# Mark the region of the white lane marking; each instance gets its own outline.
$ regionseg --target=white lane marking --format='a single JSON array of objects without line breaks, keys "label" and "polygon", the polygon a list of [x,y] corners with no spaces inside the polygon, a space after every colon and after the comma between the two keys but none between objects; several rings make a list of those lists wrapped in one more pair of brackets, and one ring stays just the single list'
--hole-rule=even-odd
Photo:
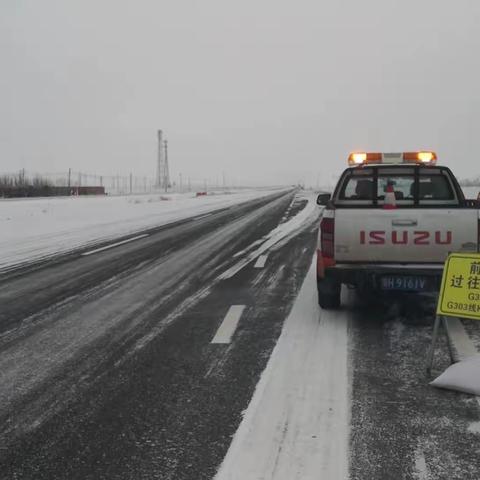
[{"label": "white lane marking", "polygon": [[105,250],[119,246],[136,240],[147,237],[150,235],[148,234],[143,234],[128,239],[123,241],[118,242],[93,250],[86,252],[81,254],[81,256],[86,256],[94,254]]},{"label": "white lane marking", "polygon": [[254,268],[262,268],[264,267],[268,257],[268,254],[264,255],[262,255],[258,257],[257,261],[254,266]]},{"label": "white lane marking", "polygon": [[209,213],[202,215],[194,218],[194,221],[202,219],[208,217],[212,215],[212,213]]},{"label": "white lane marking", "polygon": [[[480,422],[474,422],[470,424],[468,428],[468,432],[476,434],[480,434]],[[477,396],[477,400],[478,402],[478,398]]]},{"label": "white lane marking", "polygon": [[415,453],[415,473],[414,471],[415,477],[419,480],[429,480],[429,471],[424,454],[420,447],[419,447]]},{"label": "white lane marking", "polygon": [[237,327],[238,323],[245,308],[245,305],[232,305],[226,315],[222,323],[218,329],[211,343],[216,344],[227,344],[231,342],[231,339]]},{"label": "white lane marking", "polygon": [[348,323],[350,315],[349,310],[329,311],[320,311],[318,306],[315,276],[315,262],[311,267],[290,315],[286,321],[279,339],[257,386],[253,397],[245,413],[215,480],[239,480],[252,479],[275,480],[312,479],[348,480],[349,459],[350,379],[348,372]]}]

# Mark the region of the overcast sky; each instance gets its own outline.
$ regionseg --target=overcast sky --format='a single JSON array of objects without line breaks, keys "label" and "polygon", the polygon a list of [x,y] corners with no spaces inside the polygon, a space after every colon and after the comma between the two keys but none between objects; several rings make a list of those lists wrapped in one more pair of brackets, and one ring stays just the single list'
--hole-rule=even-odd
[{"label": "overcast sky", "polygon": [[349,150],[400,151],[427,148],[438,150],[440,162],[450,165],[460,177],[480,175],[480,2],[476,0],[188,0],[0,0],[0,172],[26,169],[43,173],[72,169],[103,174],[128,173],[155,175],[156,129],[163,128],[169,140],[172,174],[214,179],[225,171],[228,179],[259,184],[285,184],[299,181],[327,183],[345,167]]}]

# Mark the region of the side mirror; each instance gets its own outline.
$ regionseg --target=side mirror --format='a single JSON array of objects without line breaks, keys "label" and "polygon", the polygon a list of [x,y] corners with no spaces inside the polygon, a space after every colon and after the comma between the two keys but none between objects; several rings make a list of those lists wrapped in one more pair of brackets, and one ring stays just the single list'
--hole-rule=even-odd
[{"label": "side mirror", "polygon": [[327,206],[327,205],[331,198],[331,194],[327,193],[322,193],[318,195],[317,200],[317,205],[322,206]]}]

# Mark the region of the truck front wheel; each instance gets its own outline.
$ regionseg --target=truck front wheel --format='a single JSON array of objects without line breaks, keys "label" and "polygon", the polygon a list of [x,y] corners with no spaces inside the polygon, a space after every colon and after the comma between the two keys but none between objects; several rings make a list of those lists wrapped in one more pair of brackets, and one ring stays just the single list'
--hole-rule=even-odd
[{"label": "truck front wheel", "polygon": [[340,298],[341,290],[341,283],[329,277],[326,277],[322,279],[317,279],[318,298],[319,304],[322,309],[336,309],[340,307],[341,302]]}]

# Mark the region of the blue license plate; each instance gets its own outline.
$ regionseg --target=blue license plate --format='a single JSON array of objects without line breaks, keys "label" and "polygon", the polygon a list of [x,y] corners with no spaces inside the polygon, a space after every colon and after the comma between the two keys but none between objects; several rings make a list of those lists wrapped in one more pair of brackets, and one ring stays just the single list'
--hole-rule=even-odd
[{"label": "blue license plate", "polygon": [[409,291],[425,291],[428,287],[427,277],[414,276],[388,275],[390,276],[383,276],[381,279],[381,286],[382,290]]}]

